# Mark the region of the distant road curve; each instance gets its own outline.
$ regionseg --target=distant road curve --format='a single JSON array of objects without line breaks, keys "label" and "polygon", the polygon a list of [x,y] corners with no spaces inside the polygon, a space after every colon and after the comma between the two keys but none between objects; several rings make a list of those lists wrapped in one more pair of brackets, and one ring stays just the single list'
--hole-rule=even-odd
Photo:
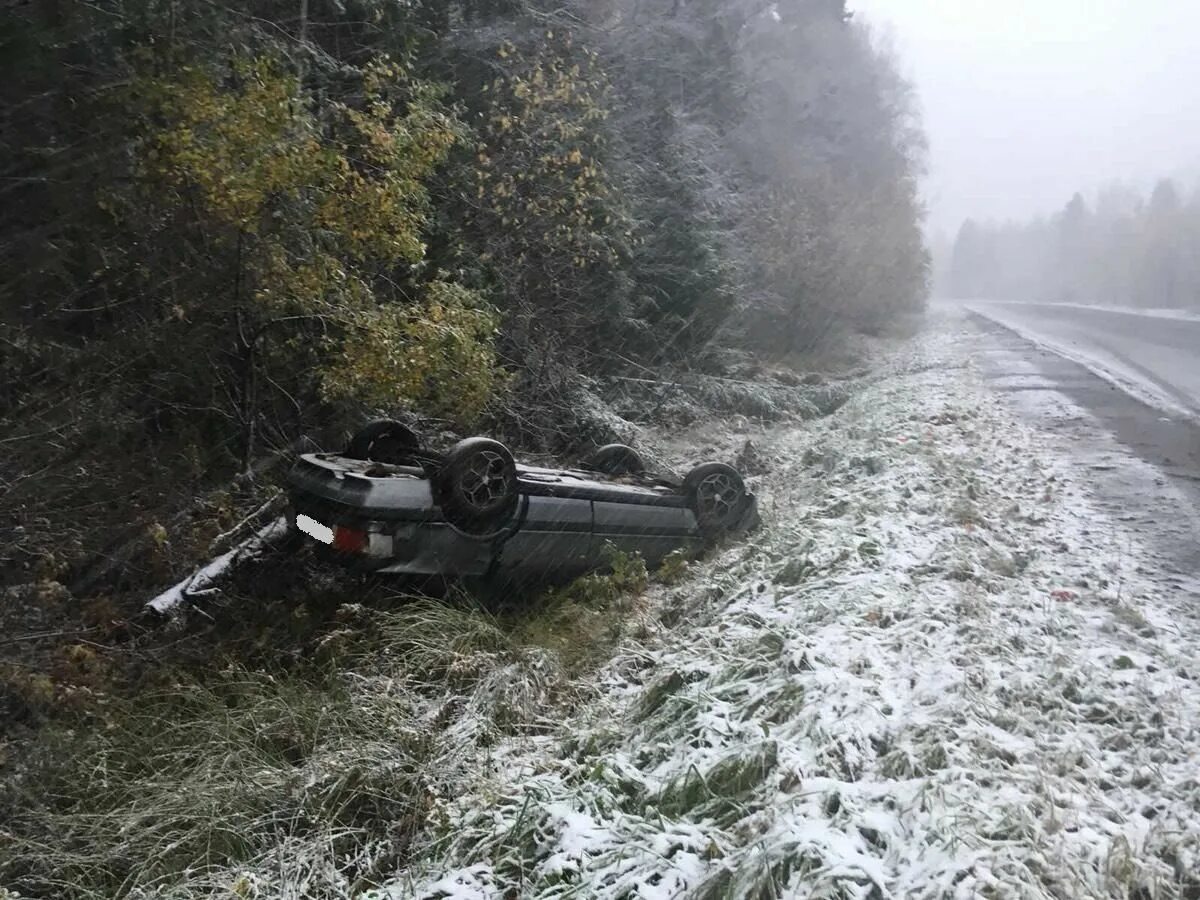
[{"label": "distant road curve", "polygon": [[1006,327],[1029,340],[1081,364],[1149,404],[1172,414],[1200,418],[1200,317],[1055,304],[970,301],[966,306],[969,310]]}]

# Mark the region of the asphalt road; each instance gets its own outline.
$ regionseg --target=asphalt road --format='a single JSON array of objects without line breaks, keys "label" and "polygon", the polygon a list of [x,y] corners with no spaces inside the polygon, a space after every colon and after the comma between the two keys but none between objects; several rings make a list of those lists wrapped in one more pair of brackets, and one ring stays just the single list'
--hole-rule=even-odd
[{"label": "asphalt road", "polygon": [[1143,398],[1166,400],[1163,406],[1174,412],[1185,411],[1200,417],[1200,319],[1179,319],[1113,310],[1034,303],[974,303],[969,306],[990,318],[1103,371]]},{"label": "asphalt road", "polygon": [[[1200,419],[1167,413],[1136,398],[1079,364],[1000,325],[1015,304],[1004,304],[1000,315],[980,308],[974,317],[980,333],[979,356],[982,371],[994,390],[1009,397],[1016,408],[1042,428],[1057,434],[1079,465],[1081,477],[1102,507],[1127,524],[1154,550],[1164,572],[1187,579],[1188,591],[1200,590]],[[1138,353],[1141,366],[1161,373],[1185,399],[1188,384],[1200,380],[1200,374],[1181,380],[1171,374],[1190,353],[1191,366],[1200,368],[1200,323],[1163,319],[1144,323],[1139,317],[1107,312],[1089,318],[1083,325],[1068,320],[1072,310],[1035,307],[1019,309],[1021,330],[1036,339],[1058,344],[1067,333],[1094,349],[1096,340]],[[1142,343],[1158,349],[1141,353]],[[1120,326],[1128,336],[1110,330]]]}]

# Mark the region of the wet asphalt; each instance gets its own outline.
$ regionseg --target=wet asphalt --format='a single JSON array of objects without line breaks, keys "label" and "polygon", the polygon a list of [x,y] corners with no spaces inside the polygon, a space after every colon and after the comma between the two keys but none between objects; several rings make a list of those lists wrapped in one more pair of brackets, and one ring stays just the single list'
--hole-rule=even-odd
[{"label": "wet asphalt", "polygon": [[[1067,447],[1094,502],[1120,522],[1128,523],[1149,550],[1166,584],[1192,592],[1200,586],[1200,421],[1163,413],[1128,394],[1078,364],[1034,345],[996,322],[970,312],[967,318],[979,333],[977,359],[991,388],[1011,399],[1012,406],[1038,427],[1055,433]],[[1149,465],[1133,464],[1136,459]]]},{"label": "wet asphalt", "polygon": [[1003,324],[1012,324],[1026,333],[1037,336],[1053,345],[1095,360],[1109,370],[1124,373],[1124,378],[1142,385],[1184,410],[1200,417],[1200,319],[1175,318],[1091,307],[1075,307],[1058,304],[977,302],[970,306]]}]

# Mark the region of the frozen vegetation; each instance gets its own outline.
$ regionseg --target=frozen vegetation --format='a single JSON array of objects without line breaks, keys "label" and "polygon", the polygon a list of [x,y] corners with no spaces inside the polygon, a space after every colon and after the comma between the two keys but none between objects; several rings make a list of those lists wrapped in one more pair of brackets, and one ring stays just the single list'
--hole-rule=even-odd
[{"label": "frozen vegetation", "polygon": [[[1184,900],[1200,889],[1200,693],[1194,598],[1200,585],[1161,569],[1123,521],[1088,500],[1086,455],[1072,454],[1054,430],[1034,430],[986,388],[972,356],[980,338],[957,322],[887,350],[835,413],[815,420],[754,421],[738,415],[640,435],[657,459],[738,454],[762,502],[764,529],[690,566],[677,563],[649,578],[636,559],[616,559],[615,574],[585,579],[514,617],[428,600],[372,607],[339,593],[333,620],[309,632],[288,672],[253,668],[216,654],[208,674],[166,671],[162,684],[126,701],[97,694],[98,710],[78,731],[51,728],[20,760],[0,804],[11,812],[0,834],[0,897],[261,898],[641,898],[1130,897]],[[256,599],[217,612],[276,620],[280,630],[303,630],[310,608],[289,596],[286,607]],[[282,640],[230,622],[220,642]],[[71,658],[100,672],[105,659],[83,646]]]},{"label": "frozen vegetation", "polygon": [[753,541],[729,547],[681,584],[657,593],[644,639],[627,641],[559,729],[495,746],[467,790],[436,806],[437,834],[419,863],[375,897],[541,897],[1190,897],[1200,888],[1200,800],[1196,616],[1172,587],[1155,579],[1135,538],[1091,506],[1059,447],[1020,421],[983,387],[969,359],[970,336],[953,332],[928,336],[894,356],[871,386],[828,420],[765,436],[770,472],[759,480],[768,524]]}]

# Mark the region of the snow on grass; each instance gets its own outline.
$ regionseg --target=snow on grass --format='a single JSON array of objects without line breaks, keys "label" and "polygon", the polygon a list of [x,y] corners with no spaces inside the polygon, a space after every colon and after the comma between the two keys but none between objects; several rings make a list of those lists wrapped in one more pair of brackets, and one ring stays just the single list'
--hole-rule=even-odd
[{"label": "snow on grass", "polygon": [[437,839],[377,897],[465,898],[522,897],[1195,897],[1200,887],[1200,674],[1195,612],[1153,574],[1138,543],[1093,507],[1064,457],[986,391],[969,363],[969,340],[959,333],[924,336],[834,417],[782,434],[769,451],[780,463],[758,483],[766,524],[760,533],[697,567],[697,577],[658,596],[657,628],[623,648],[556,734],[493,747],[492,768],[438,814]]}]

